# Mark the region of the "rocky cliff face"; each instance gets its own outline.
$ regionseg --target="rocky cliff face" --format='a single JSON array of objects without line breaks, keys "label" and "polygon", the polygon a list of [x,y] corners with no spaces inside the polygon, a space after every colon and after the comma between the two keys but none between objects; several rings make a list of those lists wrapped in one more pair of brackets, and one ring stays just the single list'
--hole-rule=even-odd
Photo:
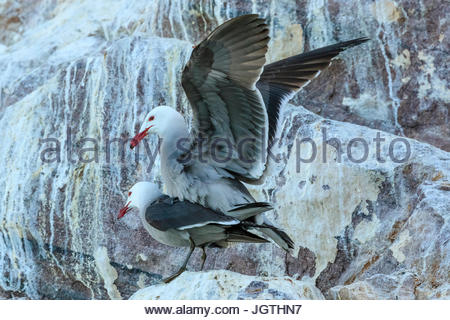
[{"label": "rocky cliff face", "polygon": [[[203,1],[192,4],[187,1],[23,1],[0,0],[0,124],[2,131],[0,150],[0,296],[6,298],[129,298],[133,293],[135,298],[400,298],[449,298],[449,283],[449,175],[450,145],[448,118],[449,95],[447,74],[448,26],[444,4],[438,1],[278,1]],[[159,158],[155,153],[157,142],[151,139],[137,152],[132,152],[116,140],[132,137],[149,108],[162,104],[177,106],[189,117],[189,109],[180,85],[180,74],[192,47],[217,25],[234,16],[255,11],[268,18],[271,38],[270,61],[342,40],[368,35],[373,41],[346,52],[283,109],[276,143],[264,184],[249,187],[258,200],[272,201],[276,209],[268,216],[289,233],[297,244],[295,257],[288,256],[273,245],[238,245],[225,250],[209,249],[205,268],[210,272],[189,272],[162,289],[160,284],[138,291],[177,269],[185,250],[165,247],[147,236],[136,214],[118,222],[115,218],[129,188],[138,180],[159,180]],[[192,271],[199,267],[199,252],[190,263]],[[200,290],[187,294],[187,288],[193,285]],[[384,141],[376,143],[377,133]],[[307,162],[315,150],[317,156]]]}]

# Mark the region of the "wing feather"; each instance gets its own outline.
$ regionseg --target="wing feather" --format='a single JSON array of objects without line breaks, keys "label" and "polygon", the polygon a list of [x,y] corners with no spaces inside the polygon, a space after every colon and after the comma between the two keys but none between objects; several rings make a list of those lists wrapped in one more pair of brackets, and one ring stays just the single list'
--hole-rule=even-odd
[{"label": "wing feather", "polygon": [[274,138],[280,108],[283,103],[291,98],[299,90],[311,80],[316,77],[319,73],[330,65],[332,59],[336,57],[341,52],[347,49],[365,42],[370,39],[364,37],[339,43],[321,48],[294,56],[266,65],[256,85],[263,97],[267,110],[269,118],[269,141]]},{"label": "wing feather", "polygon": [[163,200],[152,204],[146,209],[145,218],[148,223],[155,228],[162,231],[166,231],[169,229],[183,230],[196,227],[200,227],[209,224],[232,225],[239,224],[239,220],[215,211],[200,205],[192,203],[188,201],[181,201],[165,196]]}]

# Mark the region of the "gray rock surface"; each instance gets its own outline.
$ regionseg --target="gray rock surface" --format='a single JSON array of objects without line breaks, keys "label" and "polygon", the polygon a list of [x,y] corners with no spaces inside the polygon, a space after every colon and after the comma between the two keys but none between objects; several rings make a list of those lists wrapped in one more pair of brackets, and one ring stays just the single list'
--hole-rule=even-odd
[{"label": "gray rock surface", "polygon": [[[225,250],[209,249],[205,269],[210,272],[190,272],[167,286],[172,298],[239,298],[422,299],[449,298],[449,191],[449,151],[448,28],[445,3],[437,1],[270,1],[203,1],[192,4],[187,1],[23,1],[1,0],[0,5],[0,151],[0,298],[91,298],[114,299],[127,298],[177,269],[186,250],[170,248],[154,242],[141,226],[137,214],[117,222],[116,215],[125,198],[125,193],[137,180],[159,180],[159,157],[153,157],[158,141],[151,139],[135,153],[112,138],[131,139],[149,108],[161,104],[175,105],[189,117],[189,108],[180,84],[180,73],[194,43],[200,41],[211,29],[231,17],[255,11],[268,18],[272,40],[268,57],[272,61],[341,40],[367,35],[373,41],[347,51],[281,111],[279,141],[272,150],[278,160],[271,159],[263,185],[249,186],[256,199],[273,202],[276,209],[268,216],[291,235],[298,245],[292,258],[271,244],[234,246]],[[179,292],[208,278],[208,293],[187,295]],[[138,292],[134,297],[153,298],[166,289],[157,284]],[[311,143],[298,141],[309,136],[316,145],[316,158],[310,163],[295,161],[311,157]],[[195,252],[189,269],[198,270],[201,252]],[[377,132],[384,140],[378,149],[383,162],[377,159]],[[47,148],[59,146],[59,152],[44,152]],[[368,153],[366,161],[356,161],[364,156],[366,146]],[[261,294],[252,295],[252,288],[261,289]],[[43,162],[42,155],[55,162]],[[42,139],[55,138],[59,144]],[[351,140],[363,137],[365,143]],[[416,139],[395,140],[402,136]]]},{"label": "gray rock surface", "polygon": [[144,300],[149,299],[153,300],[188,299],[235,299],[233,300],[254,299],[262,300],[271,299],[279,300],[306,299],[323,299],[323,295],[318,288],[316,288],[312,279],[307,279],[300,281],[287,277],[261,277],[249,276],[223,270],[218,270],[199,273],[186,272],[169,284],[158,284],[141,289],[131,296],[130,299],[139,300]]}]

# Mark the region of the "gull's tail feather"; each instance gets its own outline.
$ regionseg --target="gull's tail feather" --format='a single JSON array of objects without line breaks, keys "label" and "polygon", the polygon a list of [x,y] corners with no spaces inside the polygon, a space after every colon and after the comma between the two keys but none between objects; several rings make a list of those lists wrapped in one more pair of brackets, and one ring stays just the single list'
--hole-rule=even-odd
[{"label": "gull's tail feather", "polygon": [[260,243],[264,243],[269,241],[255,234],[251,233],[246,230],[246,228],[242,228],[239,226],[233,226],[227,230],[227,241],[230,242],[243,242]]},{"label": "gull's tail feather", "polygon": [[[228,215],[241,220],[240,226],[241,226],[252,235],[249,239],[247,233],[245,236],[247,241],[252,240],[249,242],[262,242],[257,240],[262,239],[259,235],[257,239],[252,237],[255,236],[255,231],[260,234],[276,243],[280,247],[288,252],[294,248],[294,242],[285,232],[270,224],[263,215],[259,215],[262,213],[273,209],[272,204],[265,202],[254,202],[246,204],[237,205],[226,213]],[[237,235],[236,241],[246,241],[243,239],[238,238],[243,235]],[[264,242],[268,242],[264,238]]]}]

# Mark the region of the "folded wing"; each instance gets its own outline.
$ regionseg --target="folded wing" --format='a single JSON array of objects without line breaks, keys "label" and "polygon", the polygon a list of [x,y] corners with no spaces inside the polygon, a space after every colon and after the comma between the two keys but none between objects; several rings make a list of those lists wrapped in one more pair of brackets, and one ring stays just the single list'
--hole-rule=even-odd
[{"label": "folded wing", "polygon": [[171,229],[183,230],[191,228],[200,227],[210,224],[233,225],[239,224],[240,221],[234,218],[212,210],[203,206],[186,201],[181,201],[165,196],[158,201],[147,208],[145,215],[146,220],[150,225],[159,230],[164,231]]}]

